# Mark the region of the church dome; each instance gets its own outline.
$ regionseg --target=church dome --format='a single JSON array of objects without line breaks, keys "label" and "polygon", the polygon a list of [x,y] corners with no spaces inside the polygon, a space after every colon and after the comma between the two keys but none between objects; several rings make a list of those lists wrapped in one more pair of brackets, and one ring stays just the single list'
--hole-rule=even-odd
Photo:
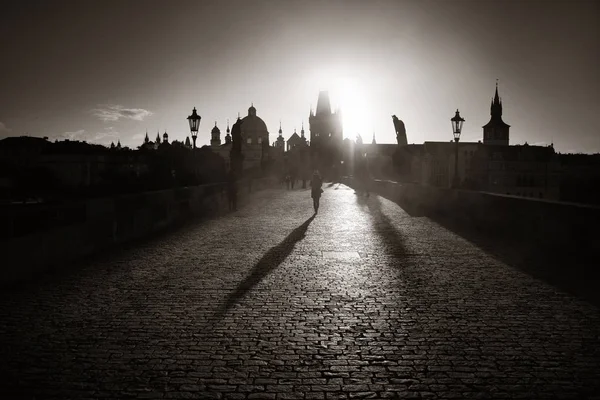
[{"label": "church dome", "polygon": [[243,131],[268,132],[265,122],[259,117],[255,116],[247,116],[242,119],[242,123],[241,128]]},{"label": "church dome", "polygon": [[212,128],[211,133],[212,134],[220,134],[220,130],[215,123],[215,126]]},{"label": "church dome", "polygon": [[256,116],[256,108],[252,105],[248,110],[248,116],[244,117],[241,121],[241,127],[240,125],[242,139],[244,143],[251,144],[259,144],[264,141],[268,142],[268,135],[269,135],[266,124],[260,117]]}]

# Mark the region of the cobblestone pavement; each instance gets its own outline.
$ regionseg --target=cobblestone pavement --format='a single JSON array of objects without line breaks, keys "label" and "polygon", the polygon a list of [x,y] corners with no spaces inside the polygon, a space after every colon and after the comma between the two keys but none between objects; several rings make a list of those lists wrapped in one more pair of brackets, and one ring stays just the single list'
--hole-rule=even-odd
[{"label": "cobblestone pavement", "polygon": [[568,295],[494,259],[470,243],[424,217],[411,217],[395,204],[376,196],[358,197],[348,187],[339,184],[325,189],[319,214],[313,220],[309,190],[269,190],[254,194],[253,201],[234,213],[189,227],[131,249],[89,261],[80,268],[0,293],[0,399],[135,398],[302,399],[407,398],[574,398],[593,398],[600,393],[600,314],[596,307]]}]

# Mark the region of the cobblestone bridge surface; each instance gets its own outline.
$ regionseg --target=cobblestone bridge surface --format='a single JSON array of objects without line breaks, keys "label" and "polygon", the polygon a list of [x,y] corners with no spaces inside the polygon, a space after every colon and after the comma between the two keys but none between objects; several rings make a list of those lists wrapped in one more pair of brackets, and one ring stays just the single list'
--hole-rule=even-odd
[{"label": "cobblestone bridge surface", "polygon": [[90,261],[72,270],[0,293],[0,399],[137,398],[300,399],[393,398],[593,398],[599,394],[600,370],[600,315],[598,309],[494,259],[469,242],[424,217],[412,217],[395,204],[376,196],[359,197],[347,186],[337,185],[325,189],[320,212],[313,218],[309,190],[268,190],[254,194],[251,202],[223,217],[203,222],[144,244]]}]

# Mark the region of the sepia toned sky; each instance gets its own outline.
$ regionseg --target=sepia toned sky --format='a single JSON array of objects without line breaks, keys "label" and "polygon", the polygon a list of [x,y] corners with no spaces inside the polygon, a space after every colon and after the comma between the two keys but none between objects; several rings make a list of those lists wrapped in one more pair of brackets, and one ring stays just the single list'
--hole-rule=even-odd
[{"label": "sepia toned sky", "polygon": [[134,147],[140,144],[147,129],[151,138],[167,130],[171,139],[183,140],[190,133],[186,118],[195,106],[202,117],[198,145],[208,144],[215,120],[224,132],[228,117],[233,124],[238,112],[244,117],[252,102],[270,130],[270,142],[275,141],[280,119],[286,140],[304,121],[307,132],[310,106],[315,108],[319,90],[330,90],[333,105],[343,110],[344,136],[354,139],[359,132],[368,143],[375,132],[378,143],[396,143],[391,114],[395,114],[405,122],[409,143],[452,140],[450,119],[458,107],[466,120],[461,140],[474,141],[482,138],[482,125],[487,124],[496,78],[504,107],[504,121],[511,125],[511,144],[553,144],[560,152],[600,152],[599,101],[600,2],[592,0],[424,0],[396,1],[280,0],[228,1],[86,0],[60,1],[4,0],[0,16],[0,137],[25,135],[76,139],[105,144],[115,141]]}]

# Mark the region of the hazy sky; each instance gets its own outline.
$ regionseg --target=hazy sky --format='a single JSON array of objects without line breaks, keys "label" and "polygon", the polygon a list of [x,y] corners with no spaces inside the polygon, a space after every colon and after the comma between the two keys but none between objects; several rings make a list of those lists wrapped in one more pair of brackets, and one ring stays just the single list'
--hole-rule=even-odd
[{"label": "hazy sky", "polygon": [[271,132],[270,141],[275,141],[280,119],[286,140],[304,121],[307,132],[310,106],[315,107],[319,89],[329,89],[334,104],[344,111],[344,136],[354,139],[359,132],[368,143],[374,131],[378,142],[396,142],[391,115],[396,114],[406,125],[409,143],[452,139],[450,119],[458,107],[465,120],[463,140],[474,141],[482,138],[482,126],[489,121],[490,103],[498,77],[505,122],[511,125],[511,143],[547,144],[553,141],[558,151],[600,152],[599,6],[595,0],[529,0],[313,1],[224,1],[127,1],[54,1],[3,0],[0,15],[0,136],[28,135],[87,140],[106,144],[119,138],[123,145],[139,146],[147,129],[152,139],[167,130],[171,139],[183,140],[190,133],[186,118],[195,106],[202,117],[198,144],[208,144],[215,119],[224,133],[227,117],[233,124],[238,112],[244,117],[252,101]]}]

